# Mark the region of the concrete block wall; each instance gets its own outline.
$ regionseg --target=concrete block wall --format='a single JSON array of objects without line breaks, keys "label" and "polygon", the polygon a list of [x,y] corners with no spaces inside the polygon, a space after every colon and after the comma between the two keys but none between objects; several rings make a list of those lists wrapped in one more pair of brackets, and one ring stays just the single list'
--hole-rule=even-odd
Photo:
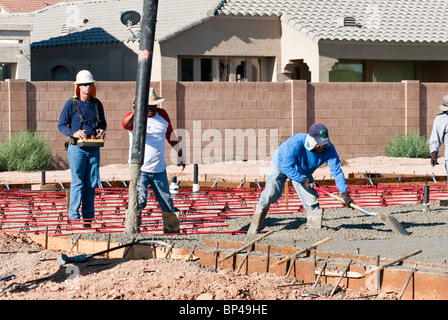
[{"label": "concrete block wall", "polygon": [[[270,144],[270,136],[277,135],[288,137],[291,132],[291,114],[290,83],[235,83],[183,82],[177,84],[177,128],[184,128],[187,132],[188,141],[190,147],[187,156],[188,163],[205,163],[218,162],[235,159],[255,160],[262,159],[268,159],[272,152]],[[163,92],[165,92],[165,84],[163,84]]]},{"label": "concrete block wall", "polygon": [[[255,153],[256,159],[268,159],[278,144],[294,133],[305,132],[313,122],[322,122],[329,128],[331,139],[343,159],[384,155],[384,148],[394,135],[416,132],[428,137],[432,128],[432,123],[443,95],[448,93],[448,83],[421,83],[417,81],[407,81],[399,83],[314,83],[299,80],[275,83],[261,82],[240,83],[194,82],[173,82],[151,83],[157,92],[167,100],[161,106],[167,110],[175,129],[181,137],[188,163],[209,163],[241,158],[252,160]],[[68,164],[64,143],[68,139],[57,131],[57,122],[64,103],[74,94],[74,82],[28,82],[24,80],[9,80],[0,83],[0,142],[21,130],[30,130],[43,133],[52,140],[55,168],[67,170]],[[135,82],[108,82],[102,81],[97,83],[97,96],[104,104],[108,125],[106,145],[101,151],[101,165],[128,163],[129,134],[121,128],[121,119],[131,108],[131,102],[135,92]],[[176,154],[167,143],[166,158],[168,165],[177,161]]]},{"label": "concrete block wall", "polygon": [[9,119],[10,113],[9,92],[9,88],[8,90],[9,83],[6,81],[0,81],[0,142],[5,140],[9,138],[10,128],[10,123]]},{"label": "concrete block wall", "polygon": [[322,122],[329,128],[331,140],[335,145],[341,157],[348,159],[356,157],[384,155],[384,148],[393,135],[404,133],[405,128],[404,111],[404,83],[312,83],[314,96],[309,98],[314,101],[312,116],[310,118],[311,122]]},{"label": "concrete block wall", "polygon": [[[23,130],[27,130],[27,101],[26,99],[27,83],[24,79],[17,81],[8,81],[0,82],[0,130],[1,128],[0,137],[0,141],[10,138],[12,134]],[[14,106],[14,113],[12,114],[11,106]]]},{"label": "concrete block wall", "polygon": [[429,137],[431,133],[433,120],[437,113],[442,101],[442,97],[448,93],[448,83],[422,83],[420,86],[420,101],[419,99],[420,106],[421,118],[420,120],[422,131],[421,133]]}]

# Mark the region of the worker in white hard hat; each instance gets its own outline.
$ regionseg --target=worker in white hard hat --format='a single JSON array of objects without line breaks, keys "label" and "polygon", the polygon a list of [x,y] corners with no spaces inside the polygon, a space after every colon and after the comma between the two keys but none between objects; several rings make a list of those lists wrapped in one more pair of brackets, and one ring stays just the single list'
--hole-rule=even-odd
[{"label": "worker in white hard hat", "polygon": [[[58,127],[59,132],[69,137],[70,141],[67,147],[68,153],[68,157],[71,173],[69,216],[69,220],[78,220],[82,217],[83,227],[90,227],[90,224],[94,217],[94,205],[95,189],[100,181],[99,169],[100,161],[100,148],[95,146],[78,146],[79,138],[83,141],[90,139],[100,139],[104,140],[107,126],[103,105],[100,100],[96,98],[96,90],[95,81],[91,72],[87,70],[80,70],[77,75],[74,83],[75,87],[75,95],[66,101],[59,118]],[[81,215],[79,211],[81,207]]]}]

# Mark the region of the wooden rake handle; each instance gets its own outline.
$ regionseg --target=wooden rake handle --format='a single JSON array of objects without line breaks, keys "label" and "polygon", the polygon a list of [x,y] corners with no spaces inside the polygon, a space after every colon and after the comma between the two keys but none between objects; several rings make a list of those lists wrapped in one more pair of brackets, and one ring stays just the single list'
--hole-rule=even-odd
[{"label": "wooden rake handle", "polygon": [[[340,197],[325,190],[319,187],[316,186],[313,188],[337,200],[343,204],[345,204],[345,201]],[[376,215],[376,213],[371,212],[365,209],[360,207],[357,205],[353,203],[350,203],[350,206],[353,208],[370,215]]]}]

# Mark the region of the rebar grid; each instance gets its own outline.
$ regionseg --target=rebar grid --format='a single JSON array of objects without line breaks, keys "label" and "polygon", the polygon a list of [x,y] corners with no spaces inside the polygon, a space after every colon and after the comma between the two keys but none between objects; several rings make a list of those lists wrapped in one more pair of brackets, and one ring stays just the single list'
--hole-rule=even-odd
[{"label": "rebar grid", "polygon": [[[123,232],[125,227],[126,209],[128,205],[128,188],[97,188],[95,198],[95,218],[90,227],[86,227],[84,220],[68,220],[66,191],[0,190],[0,229],[7,232],[20,233],[47,234],[53,236],[64,236],[88,232],[106,233]],[[231,231],[227,230],[229,219],[241,216],[251,216],[261,192],[262,188],[210,188],[194,193],[186,189],[179,190],[179,194],[172,195],[175,206],[181,211],[180,218],[180,233],[185,234],[224,233],[244,233],[245,231]],[[349,191],[356,204],[365,207],[423,204],[424,200],[424,186],[408,185],[393,186],[389,185],[358,185],[349,187]],[[140,230],[141,234],[163,234],[163,228],[161,210],[151,190],[149,190],[147,207],[142,211],[142,221]],[[293,187],[289,187],[278,201],[271,205],[269,214],[290,214],[305,211]],[[448,196],[447,187],[443,185],[430,185],[429,203],[434,203]],[[339,202],[324,194],[320,194],[320,208],[337,208],[342,206]],[[337,194],[336,186],[324,186],[329,192]]]}]

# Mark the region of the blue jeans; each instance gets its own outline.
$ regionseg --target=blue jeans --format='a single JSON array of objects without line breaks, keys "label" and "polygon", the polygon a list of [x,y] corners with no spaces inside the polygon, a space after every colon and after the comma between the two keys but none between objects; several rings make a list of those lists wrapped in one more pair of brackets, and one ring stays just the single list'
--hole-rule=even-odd
[{"label": "blue jeans", "polygon": [[448,184],[448,160],[445,160],[445,167],[447,174],[447,186]]},{"label": "blue jeans", "polygon": [[[261,208],[266,208],[267,211],[271,204],[281,198],[287,177],[283,172],[281,172],[273,161],[271,161],[267,177],[265,188],[262,192],[259,199],[258,204]],[[318,194],[316,190],[307,190],[303,185],[303,184],[292,180],[292,183],[306,211],[314,210],[315,209],[319,209]]]},{"label": "blue jeans", "polygon": [[150,173],[141,171],[139,180],[137,184],[138,200],[138,205],[140,210],[142,210],[146,207],[147,203],[148,191],[148,186],[150,185],[161,208],[162,212],[176,212],[177,210],[174,205],[169,189],[169,185],[166,170],[162,172],[158,173]]},{"label": "blue jeans", "polygon": [[99,148],[81,148],[76,145],[69,144],[68,153],[68,157],[71,173],[70,199],[69,214],[70,220],[81,218],[79,211],[81,206],[81,210],[82,218],[87,220],[86,222],[94,218],[94,209],[95,189],[100,181],[99,167],[100,161],[100,153]]}]

